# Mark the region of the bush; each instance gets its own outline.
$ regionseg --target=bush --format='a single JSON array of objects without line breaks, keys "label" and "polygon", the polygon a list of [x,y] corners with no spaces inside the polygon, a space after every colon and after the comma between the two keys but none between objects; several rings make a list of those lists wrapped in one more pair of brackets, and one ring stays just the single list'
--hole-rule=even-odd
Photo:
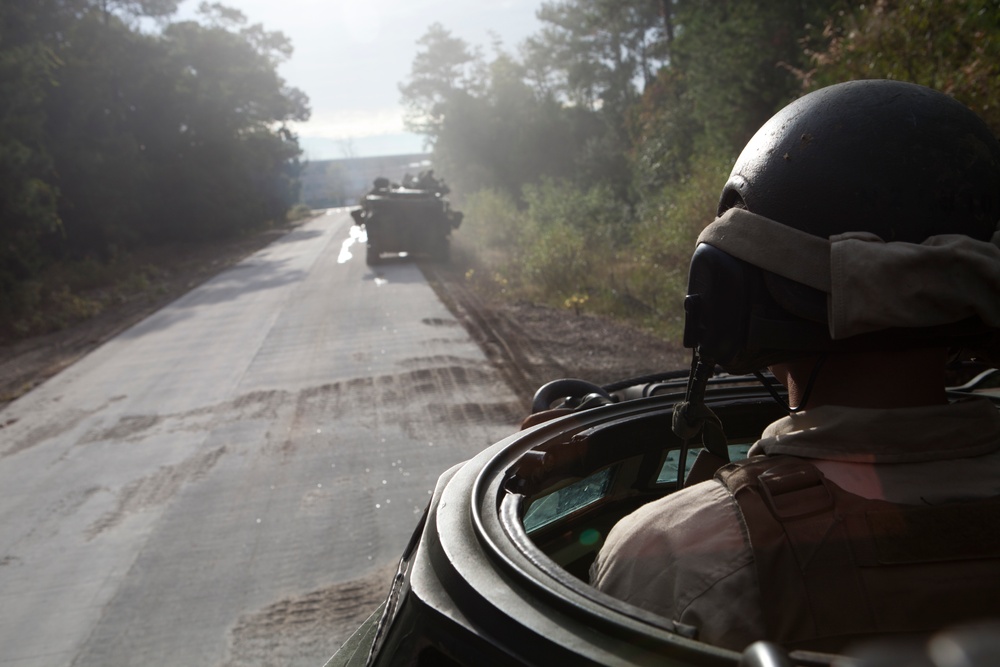
[{"label": "bush", "polygon": [[635,235],[633,262],[628,273],[638,298],[652,307],[645,323],[665,331],[670,338],[680,338],[683,325],[683,299],[686,292],[688,266],[699,232],[714,219],[720,194],[734,160],[733,156],[701,152],[693,160],[691,173],[680,183],[666,188],[643,205]]},{"label": "bush", "polygon": [[515,260],[526,246],[526,217],[512,197],[500,190],[483,189],[452,203],[464,213],[462,225],[453,242],[453,261],[461,261],[467,266],[466,279],[480,291],[492,294],[506,294],[513,288]]},{"label": "bush", "polygon": [[313,215],[313,210],[308,205],[301,203],[296,204],[286,213],[285,218],[287,222],[294,222],[306,219]]},{"label": "bush", "polygon": [[734,157],[700,150],[693,160],[691,173],[679,183],[669,186],[643,203],[635,216],[605,188],[581,189],[561,181],[547,181],[524,188],[524,204],[519,208],[511,197],[495,190],[482,190],[466,198],[461,244],[473,254],[467,277],[478,289],[544,303],[577,313],[588,311],[627,320],[666,338],[679,339],[682,329],[688,265],[698,233],[713,219],[719,195]]},{"label": "bush", "polygon": [[0,342],[54,332],[98,315],[110,306],[163,293],[164,270],[127,254],[118,254],[106,263],[92,257],[51,263],[33,279],[19,283],[0,302]]}]

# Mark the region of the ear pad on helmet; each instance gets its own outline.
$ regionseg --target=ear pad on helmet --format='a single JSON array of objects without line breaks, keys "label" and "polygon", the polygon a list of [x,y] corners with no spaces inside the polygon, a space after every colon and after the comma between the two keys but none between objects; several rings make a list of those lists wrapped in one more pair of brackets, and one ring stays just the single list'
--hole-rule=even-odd
[{"label": "ear pad on helmet", "polygon": [[827,326],[828,321],[827,302],[827,294],[819,290],[764,270],[763,275],[764,283],[769,294],[782,309],[798,317]]},{"label": "ear pad on helmet", "polygon": [[745,373],[764,368],[771,363],[831,348],[825,322],[810,321],[789,312],[775,300],[768,287],[768,279],[778,277],[706,243],[701,243],[695,249],[689,269],[688,293],[684,304],[686,313],[683,345],[689,348],[698,347],[702,357],[713,361],[731,373]]},{"label": "ear pad on helmet", "polygon": [[698,347],[703,357],[711,359],[724,366],[745,348],[754,286],[759,280],[759,269],[710,245],[703,243],[697,246],[691,260],[689,269],[688,292],[684,304],[686,314],[683,341],[685,347],[693,348]]}]

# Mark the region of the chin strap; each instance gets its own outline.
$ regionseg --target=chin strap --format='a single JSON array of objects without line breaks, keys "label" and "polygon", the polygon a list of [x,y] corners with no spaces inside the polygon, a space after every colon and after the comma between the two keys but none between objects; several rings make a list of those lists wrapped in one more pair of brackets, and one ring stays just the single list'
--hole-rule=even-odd
[{"label": "chin strap", "polygon": [[752,373],[764,386],[768,391],[774,400],[791,414],[797,413],[803,410],[808,403],[810,397],[815,383],[820,371],[826,360],[828,355],[824,353],[818,359],[810,374],[810,375],[798,406],[792,407],[789,402],[782,398],[774,388],[774,384],[758,370]]},{"label": "chin strap", "polygon": [[724,463],[730,461],[726,437],[720,420],[704,402],[705,393],[708,381],[714,371],[714,364],[711,360],[700,358],[699,348],[695,348],[684,402],[675,404],[672,417],[672,431],[683,442],[679,451],[677,485],[677,490],[684,487],[689,441],[700,434],[704,448]]}]

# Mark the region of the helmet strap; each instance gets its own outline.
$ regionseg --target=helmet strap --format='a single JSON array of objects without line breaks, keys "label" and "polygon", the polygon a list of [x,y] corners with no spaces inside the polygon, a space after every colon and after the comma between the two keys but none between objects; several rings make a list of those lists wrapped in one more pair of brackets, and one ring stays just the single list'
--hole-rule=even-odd
[{"label": "helmet strap", "polygon": [[819,357],[811,372],[805,388],[802,395],[799,405],[792,407],[788,401],[780,396],[775,389],[772,380],[766,377],[758,370],[751,372],[763,385],[775,401],[791,414],[795,414],[803,410],[807,404],[820,371],[828,357],[828,353],[823,353]]},{"label": "helmet strap", "polygon": [[699,346],[693,349],[691,370],[687,386],[685,400],[674,405],[672,419],[672,431],[681,441],[678,458],[677,489],[684,488],[689,441],[700,433],[704,448],[724,462],[729,462],[727,442],[720,420],[704,401],[707,384],[714,371],[715,365],[713,360],[701,357]]}]

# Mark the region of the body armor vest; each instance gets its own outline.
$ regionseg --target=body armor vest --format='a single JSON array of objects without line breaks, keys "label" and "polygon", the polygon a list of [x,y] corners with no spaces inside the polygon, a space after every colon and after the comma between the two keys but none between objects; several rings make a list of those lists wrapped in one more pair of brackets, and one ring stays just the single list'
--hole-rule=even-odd
[{"label": "body armor vest", "polygon": [[767,637],[788,647],[837,652],[850,642],[876,636],[926,633],[969,620],[1000,616],[1000,496],[980,501],[933,506],[913,506],[866,499],[847,492],[828,481],[816,467],[802,459],[788,456],[759,457],[722,467],[716,475],[734,497],[753,552]]}]

